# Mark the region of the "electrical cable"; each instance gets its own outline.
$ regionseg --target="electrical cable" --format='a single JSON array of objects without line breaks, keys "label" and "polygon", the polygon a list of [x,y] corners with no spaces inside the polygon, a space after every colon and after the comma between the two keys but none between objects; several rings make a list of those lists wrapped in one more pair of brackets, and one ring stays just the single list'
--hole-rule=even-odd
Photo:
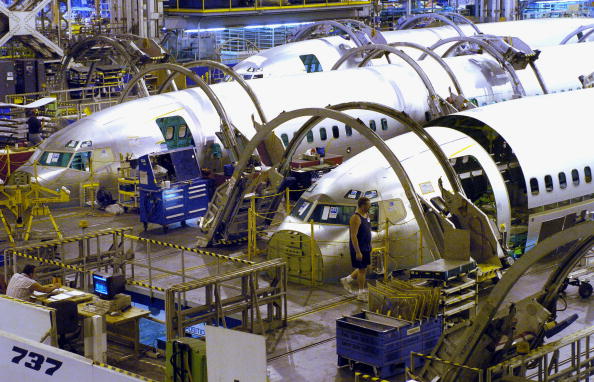
[{"label": "electrical cable", "polygon": [[556,312],[561,312],[567,310],[568,306],[567,300],[563,294],[559,294],[559,298],[564,302],[564,308],[562,309],[556,309]]}]

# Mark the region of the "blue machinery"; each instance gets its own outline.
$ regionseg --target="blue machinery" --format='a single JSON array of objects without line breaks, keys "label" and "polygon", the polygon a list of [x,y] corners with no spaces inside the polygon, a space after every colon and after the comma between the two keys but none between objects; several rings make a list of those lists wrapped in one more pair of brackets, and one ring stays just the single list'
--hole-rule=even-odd
[{"label": "blue machinery", "polygon": [[186,220],[201,217],[206,212],[212,188],[212,180],[202,176],[194,147],[186,147],[145,155],[139,158],[138,164],[139,172],[139,193],[140,201],[139,205],[140,219],[143,223],[146,231],[149,222],[162,225],[165,233],[169,224],[180,222],[185,226]]}]

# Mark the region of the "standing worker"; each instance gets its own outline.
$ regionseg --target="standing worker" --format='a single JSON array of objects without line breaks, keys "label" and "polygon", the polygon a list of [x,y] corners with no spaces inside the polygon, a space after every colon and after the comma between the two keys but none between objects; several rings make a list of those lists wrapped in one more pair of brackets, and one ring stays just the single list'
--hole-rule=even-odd
[{"label": "standing worker", "polygon": [[17,273],[12,276],[8,284],[6,294],[7,296],[21,299],[27,301],[31,301],[31,298],[34,291],[45,293],[50,293],[59,287],[52,284],[44,286],[40,285],[37,281],[34,280],[35,274],[35,266],[31,264],[26,264],[21,273]]},{"label": "standing worker", "polygon": [[37,118],[33,109],[28,109],[25,115],[29,117],[26,122],[28,126],[28,140],[33,146],[38,144],[42,142],[41,133],[41,127],[42,129],[41,121]]},{"label": "standing worker", "polygon": [[344,288],[351,293],[355,293],[350,284],[353,280],[357,281],[358,288],[357,293],[357,299],[363,301],[367,301],[367,290],[365,289],[366,272],[371,260],[371,225],[368,213],[371,207],[370,199],[366,197],[362,197],[358,199],[358,207],[354,214],[350,217],[350,240],[349,245],[350,249],[351,261],[354,271],[350,274],[340,280]]}]

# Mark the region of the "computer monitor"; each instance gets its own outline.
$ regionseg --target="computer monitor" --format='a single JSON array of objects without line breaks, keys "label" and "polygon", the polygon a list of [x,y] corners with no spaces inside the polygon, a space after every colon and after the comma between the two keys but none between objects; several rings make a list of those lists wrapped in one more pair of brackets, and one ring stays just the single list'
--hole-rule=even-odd
[{"label": "computer monitor", "polygon": [[104,275],[95,273],[93,276],[94,293],[98,296],[103,299],[113,299],[116,294],[124,292],[125,288],[126,281],[124,275]]}]

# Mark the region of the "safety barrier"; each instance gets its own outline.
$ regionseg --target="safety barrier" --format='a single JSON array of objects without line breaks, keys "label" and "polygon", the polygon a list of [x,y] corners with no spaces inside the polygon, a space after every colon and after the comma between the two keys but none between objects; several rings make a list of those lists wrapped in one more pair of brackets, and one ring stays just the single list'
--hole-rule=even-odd
[{"label": "safety barrier", "polygon": [[[278,193],[267,195],[253,195],[250,199],[250,206],[248,210],[248,224],[247,231],[248,251],[248,260],[259,254],[256,241],[258,236],[265,236],[281,223],[281,221],[274,223],[275,217],[279,214],[282,216],[289,216],[294,205],[291,202],[291,193],[302,193],[308,189],[291,189],[287,187],[285,190]],[[258,200],[273,200],[279,196],[283,196],[284,202],[279,205],[275,210],[271,211],[258,212]]]},{"label": "safety barrier", "polygon": [[[277,259],[243,267],[237,270],[172,286],[165,291],[166,332],[168,340],[184,336],[185,328],[204,322],[209,322],[227,327],[226,317],[235,314],[241,315],[239,329],[255,333],[262,333],[287,325],[287,268],[286,263]],[[201,305],[188,308],[185,297],[186,293],[191,291],[205,294],[194,301],[200,301]],[[222,287],[229,288],[232,283],[239,285],[235,295],[222,296]],[[268,281],[262,281],[258,276],[264,272],[268,274]],[[261,310],[261,306],[265,306],[265,318]]]},{"label": "safety barrier", "polygon": [[[181,278],[181,282],[184,283],[188,280],[200,280],[200,278],[190,273],[199,269],[206,269],[210,266],[216,266],[216,272],[220,273],[222,264],[227,262],[244,265],[252,265],[255,263],[237,256],[228,256],[196,248],[192,248],[172,243],[145,238],[129,234],[123,234],[123,237],[131,241],[131,243],[142,243],[146,244],[145,258],[141,260],[138,246],[134,249],[135,257],[126,262],[132,266],[132,279],[127,283],[149,288],[149,292],[151,299],[156,291],[164,292],[167,288],[154,286],[154,282],[161,279],[173,277]],[[155,256],[152,246],[167,248],[172,248],[180,251],[179,255],[180,267],[177,271],[156,266],[155,263],[159,259],[159,255]],[[193,267],[188,267],[186,263],[187,255],[192,255],[201,258],[206,257],[215,258],[213,262],[204,263]],[[134,271],[135,267],[139,267],[147,270],[148,274],[146,280],[135,280],[136,276]],[[155,275],[156,271],[161,274]]]},{"label": "safety barrier", "polygon": [[[114,229],[106,229],[91,233],[24,246],[13,248],[9,248],[4,251],[4,275],[6,283],[11,274],[18,272],[19,264],[19,259],[41,263],[37,271],[39,282],[48,282],[54,277],[58,277],[65,281],[67,276],[74,275],[74,283],[77,288],[89,291],[91,283],[91,274],[102,269],[106,270],[111,268],[113,272],[125,272],[125,265],[126,257],[124,241],[122,234],[133,229],[129,227]],[[73,257],[66,258],[66,253],[74,253]],[[90,242],[94,240],[94,245]]]},{"label": "safety barrier", "polygon": [[515,357],[509,360],[488,368],[486,372],[486,382],[491,382],[506,376],[519,376],[527,380],[550,381],[563,381],[567,380],[586,381],[594,374],[594,352],[592,346],[594,339],[594,326],[590,326],[569,335],[557,341],[546,344],[526,354]]},{"label": "safety barrier", "polygon": [[359,372],[355,372],[355,382],[369,381],[378,382],[388,382],[387,380],[383,379],[367,374],[366,374]]},{"label": "safety barrier", "polygon": [[414,374],[414,358],[417,357],[437,362],[452,367],[448,374],[457,371],[466,371],[478,379],[474,380],[492,382],[498,380],[505,380],[506,376],[519,378],[523,380],[554,381],[571,380],[587,380],[594,371],[594,353],[591,348],[594,337],[594,326],[590,326],[550,343],[541,346],[531,351],[485,369],[476,368],[442,359],[438,357],[415,352],[411,352],[411,368],[406,370],[407,377],[419,381],[423,380]]},{"label": "safety barrier", "polygon": [[465,370],[471,373],[472,376],[478,378],[474,381],[483,382],[484,378],[484,373],[482,369],[470,367],[459,363],[453,362],[446,360],[437,357],[416,352],[410,352],[410,369],[407,367],[406,372],[407,379],[412,379],[417,381],[421,381],[423,380],[414,374],[415,370],[415,366],[414,361],[415,357],[424,358],[422,359],[435,361],[439,363],[447,365],[453,368],[449,370]]},{"label": "safety barrier", "polygon": [[157,382],[157,381],[129,371],[113,366],[103,363],[96,361],[92,363],[96,366],[108,369],[109,370],[117,372],[144,382]]}]

